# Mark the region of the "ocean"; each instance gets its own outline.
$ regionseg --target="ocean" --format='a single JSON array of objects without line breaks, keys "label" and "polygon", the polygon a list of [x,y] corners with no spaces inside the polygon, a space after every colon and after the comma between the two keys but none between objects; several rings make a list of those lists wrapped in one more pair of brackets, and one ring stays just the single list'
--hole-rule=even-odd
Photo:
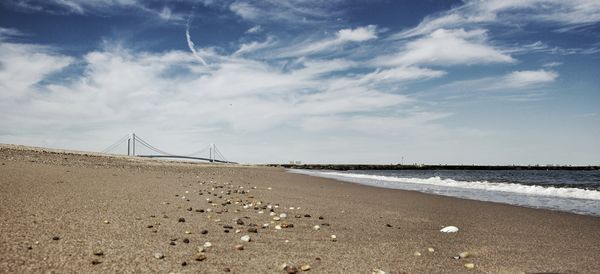
[{"label": "ocean", "polygon": [[345,171],[288,169],[291,172],[335,179],[355,183],[384,188],[410,190],[433,194],[485,201],[489,201],[536,208],[542,208],[588,215],[600,216],[600,170],[451,170],[359,170]]}]

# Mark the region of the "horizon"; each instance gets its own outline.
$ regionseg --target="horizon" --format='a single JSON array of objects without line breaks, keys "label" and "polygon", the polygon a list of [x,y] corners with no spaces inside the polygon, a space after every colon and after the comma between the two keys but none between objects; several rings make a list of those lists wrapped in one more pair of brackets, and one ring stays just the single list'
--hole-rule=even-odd
[{"label": "horizon", "polygon": [[600,3],[592,0],[560,1],[555,0],[497,1],[416,1],[412,2],[344,0],[228,1],[195,0],[161,1],[8,0],[0,5],[0,143],[85,151],[102,151],[128,132],[134,132],[159,149],[183,155],[216,143],[228,160],[242,163],[285,164],[292,160],[310,164],[367,164],[412,163],[438,165],[521,165],[600,166],[600,76]]}]

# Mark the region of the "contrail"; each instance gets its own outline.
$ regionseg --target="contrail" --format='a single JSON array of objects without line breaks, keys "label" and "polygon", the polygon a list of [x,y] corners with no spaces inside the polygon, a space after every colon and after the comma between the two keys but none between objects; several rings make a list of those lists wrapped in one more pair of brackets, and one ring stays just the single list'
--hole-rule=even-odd
[{"label": "contrail", "polygon": [[187,43],[189,48],[192,52],[194,57],[204,65],[206,66],[208,65],[206,61],[199,55],[195,48],[195,46],[192,40],[191,39],[190,32],[189,32],[191,20],[192,17],[190,15],[190,20],[189,18],[186,27],[186,35]]}]

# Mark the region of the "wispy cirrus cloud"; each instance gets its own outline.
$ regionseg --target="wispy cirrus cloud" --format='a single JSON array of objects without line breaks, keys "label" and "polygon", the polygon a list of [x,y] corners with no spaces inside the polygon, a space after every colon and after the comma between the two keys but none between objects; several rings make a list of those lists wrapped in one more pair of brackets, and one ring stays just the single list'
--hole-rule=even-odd
[{"label": "wispy cirrus cloud", "polygon": [[600,2],[593,0],[575,0],[571,1],[551,0],[531,0],[515,1],[495,0],[487,1],[467,0],[464,4],[452,9],[433,15],[428,16],[417,26],[392,35],[389,39],[404,39],[412,37],[426,35],[438,29],[445,28],[460,28],[471,27],[478,28],[490,24],[524,24],[528,22],[544,22],[556,24],[558,30],[565,30],[594,23],[600,22]]},{"label": "wispy cirrus cloud", "polygon": [[516,61],[512,57],[495,48],[487,43],[487,38],[486,31],[482,29],[471,30],[457,29],[439,29],[423,37],[409,42],[396,54],[378,57],[375,64],[390,66],[405,66],[419,64],[452,65],[466,64],[497,63],[511,63]]}]

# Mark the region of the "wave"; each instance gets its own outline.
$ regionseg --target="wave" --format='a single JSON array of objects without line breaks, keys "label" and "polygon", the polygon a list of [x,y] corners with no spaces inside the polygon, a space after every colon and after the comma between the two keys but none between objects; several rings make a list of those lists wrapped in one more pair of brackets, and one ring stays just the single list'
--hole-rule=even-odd
[{"label": "wave", "polygon": [[450,179],[443,179],[438,176],[427,178],[400,177],[350,173],[297,170],[290,170],[291,172],[332,178],[343,180],[348,179],[352,182],[387,188],[406,189],[402,184],[413,184],[412,190],[420,190],[420,186],[425,187],[430,186],[459,189],[487,191],[518,194],[530,196],[536,196],[553,197],[573,199],[600,200],[600,191],[575,188],[532,185],[525,185],[514,183],[498,183],[483,181],[462,181]]}]

